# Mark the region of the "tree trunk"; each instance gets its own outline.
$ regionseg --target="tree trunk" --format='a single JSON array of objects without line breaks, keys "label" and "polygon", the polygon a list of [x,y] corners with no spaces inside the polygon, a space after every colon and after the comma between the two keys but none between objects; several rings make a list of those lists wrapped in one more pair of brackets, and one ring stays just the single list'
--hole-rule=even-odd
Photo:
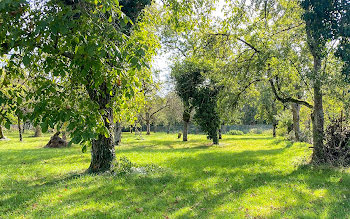
[{"label": "tree trunk", "polygon": [[0,124],[0,139],[5,139],[5,135],[4,137],[2,126]]},{"label": "tree trunk", "polygon": [[90,166],[87,172],[94,173],[104,172],[112,169],[113,165],[113,161],[115,158],[115,148],[113,135],[114,133],[114,127],[113,123],[108,122],[113,120],[113,111],[110,107],[104,110],[106,110],[106,114],[103,114],[102,117],[104,121],[105,127],[109,130],[108,137],[102,134],[99,134],[97,139],[93,140],[92,139],[91,157],[91,161]]},{"label": "tree trunk", "polygon": [[277,122],[273,122],[273,136],[275,139],[276,135]]},{"label": "tree trunk", "polygon": [[184,120],[183,133],[183,141],[188,141],[188,130],[189,122],[185,121]]},{"label": "tree trunk", "polygon": [[63,131],[62,134],[62,138],[65,142],[67,139],[66,131]]},{"label": "tree trunk", "polygon": [[188,141],[188,128],[190,119],[191,111],[189,109],[185,109],[183,113],[183,141]]},{"label": "tree trunk", "polygon": [[23,140],[22,133],[21,120],[18,116],[18,126],[19,134],[19,138],[22,143]]},{"label": "tree trunk", "polygon": [[122,131],[121,123],[120,122],[116,122],[114,129],[115,130],[114,135],[115,145],[119,145],[121,141],[121,137]]},{"label": "tree trunk", "polygon": [[219,139],[222,139],[222,133],[221,124],[220,127],[218,131],[219,133]]},{"label": "tree trunk", "polygon": [[146,135],[150,135],[151,130],[150,123],[150,116],[148,112],[146,112],[146,123],[147,131]]},{"label": "tree trunk", "polygon": [[168,125],[167,130],[167,134],[171,133],[170,132],[170,125]]},{"label": "tree trunk", "polygon": [[296,103],[293,103],[292,105],[293,121],[293,128],[295,135],[295,139],[296,141],[300,141],[300,105]]},{"label": "tree trunk", "polygon": [[22,134],[26,133],[25,132],[25,128],[26,124],[25,120],[23,120],[22,130]]},{"label": "tree trunk", "polygon": [[217,133],[214,135],[213,136],[212,141],[213,139],[213,144],[218,145],[219,143],[219,139]]},{"label": "tree trunk", "polygon": [[99,92],[94,88],[87,86],[87,90],[89,94],[90,99],[99,105],[100,109],[105,111],[101,115],[103,121],[108,133],[104,134],[98,134],[98,138],[91,141],[92,146],[91,151],[91,162],[87,172],[92,173],[97,173],[109,171],[113,168],[113,162],[115,158],[114,130],[113,117],[113,109],[108,106],[111,102],[112,98],[108,89],[106,83],[102,83],[99,88]]},{"label": "tree trunk", "polygon": [[321,163],[325,162],[324,146],[323,142],[324,138],[324,120],[323,103],[322,84],[320,77],[321,77],[320,73],[321,69],[321,60],[318,56],[314,56],[314,66],[315,80],[313,85],[314,95],[314,108],[312,117],[313,123],[313,153],[312,158],[313,162],[317,163]]},{"label": "tree trunk", "polygon": [[42,135],[42,131],[40,125],[37,125],[35,128],[35,132],[34,137],[41,137]]}]

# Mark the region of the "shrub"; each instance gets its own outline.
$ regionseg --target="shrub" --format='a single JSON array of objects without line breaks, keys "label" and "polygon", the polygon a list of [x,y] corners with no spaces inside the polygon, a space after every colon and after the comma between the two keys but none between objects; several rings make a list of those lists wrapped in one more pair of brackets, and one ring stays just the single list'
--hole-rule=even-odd
[{"label": "shrub", "polygon": [[327,128],[325,132],[325,158],[327,162],[333,165],[338,166],[350,166],[350,127],[345,125],[345,120],[341,118],[333,121]]},{"label": "shrub", "polygon": [[260,129],[254,128],[250,130],[249,133],[250,134],[262,134],[262,130]]},{"label": "shrub", "polygon": [[231,130],[226,134],[233,135],[243,135],[244,133],[242,131],[238,130]]}]

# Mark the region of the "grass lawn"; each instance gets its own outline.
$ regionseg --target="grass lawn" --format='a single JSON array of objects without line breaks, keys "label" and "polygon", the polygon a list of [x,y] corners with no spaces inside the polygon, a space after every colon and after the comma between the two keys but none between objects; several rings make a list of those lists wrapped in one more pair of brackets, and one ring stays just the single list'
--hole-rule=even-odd
[{"label": "grass lawn", "polygon": [[162,170],[146,174],[132,174],[121,176],[113,176],[109,174],[93,176],[83,174],[90,164],[90,153],[82,154],[80,145],[64,149],[48,149],[43,147],[49,139],[48,135],[41,138],[32,138],[26,133],[23,144],[18,141],[17,133],[9,133],[10,141],[0,141],[0,218],[38,218],[43,217],[76,218],[228,218],[350,218],[350,169],[317,168],[303,164],[309,159],[311,152],[307,144],[297,143],[293,144],[280,138],[274,139],[269,136],[259,135],[223,136],[220,146],[212,146],[204,135],[189,135],[189,143],[184,143],[177,139],[177,134],[166,134],[160,133],[144,136],[144,140],[138,140],[134,134],[123,133],[122,145],[116,148],[117,157],[124,156],[138,165],[153,164],[162,167]]}]

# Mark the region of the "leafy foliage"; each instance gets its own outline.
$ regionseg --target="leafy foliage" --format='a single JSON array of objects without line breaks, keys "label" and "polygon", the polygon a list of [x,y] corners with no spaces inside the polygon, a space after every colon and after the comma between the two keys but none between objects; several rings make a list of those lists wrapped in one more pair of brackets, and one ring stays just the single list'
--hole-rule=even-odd
[{"label": "leafy foliage", "polygon": [[154,38],[144,36],[149,34],[148,30],[139,28],[141,25],[134,27],[132,32],[131,25],[148,2],[144,1],[140,2],[133,1],[132,5],[138,8],[136,14],[136,9],[128,8],[129,1],[119,2],[111,0],[107,1],[48,1],[42,2],[34,1],[30,3],[23,0],[16,1],[1,1],[0,6],[0,19],[2,24],[0,29],[1,43],[0,54],[10,54],[8,63],[6,67],[11,74],[16,74],[13,70],[13,66],[23,66],[31,72],[30,78],[34,89],[31,90],[28,97],[34,100],[31,106],[33,110],[30,119],[40,124],[44,132],[50,127],[59,129],[64,122],[69,121],[67,128],[73,137],[71,142],[76,144],[94,139],[99,135],[110,136],[109,124],[113,123],[112,108],[118,113],[122,105],[133,97],[140,88],[140,78],[150,76],[140,69],[145,65],[155,48]]},{"label": "leafy foliage", "polygon": [[242,135],[245,133],[243,131],[237,130],[230,130],[230,131],[226,133],[229,135]]}]

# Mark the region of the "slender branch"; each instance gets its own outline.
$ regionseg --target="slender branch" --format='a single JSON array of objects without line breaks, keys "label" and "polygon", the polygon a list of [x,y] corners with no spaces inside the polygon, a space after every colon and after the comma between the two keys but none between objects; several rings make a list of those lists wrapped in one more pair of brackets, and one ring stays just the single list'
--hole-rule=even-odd
[{"label": "slender branch", "polygon": [[150,118],[157,113],[169,106],[168,103],[168,101],[166,104],[151,114],[150,113]]},{"label": "slender branch", "polygon": [[[241,38],[238,38],[236,39],[242,42],[252,49],[258,53],[260,53],[260,50],[259,50],[251,44]],[[227,37],[231,35],[228,33],[213,33],[215,34],[210,34],[208,35],[219,36],[227,36]]]},{"label": "slender branch", "polygon": [[281,30],[277,32],[272,34],[271,36],[273,36],[279,34],[283,32],[288,31],[295,28],[299,27],[305,23],[304,22],[297,24],[297,25],[286,28]]},{"label": "slender branch", "polygon": [[260,53],[260,51],[252,45],[244,40],[240,38],[237,38],[237,39],[245,44],[251,48],[258,53]]},{"label": "slender branch", "polygon": [[269,80],[269,81],[273,92],[277,100],[278,100],[283,103],[288,103],[290,102],[295,103],[306,106],[307,107],[312,109],[314,107],[311,104],[305,101],[296,99],[290,97],[284,98],[278,95],[278,94],[275,87],[274,83],[272,79]]}]

